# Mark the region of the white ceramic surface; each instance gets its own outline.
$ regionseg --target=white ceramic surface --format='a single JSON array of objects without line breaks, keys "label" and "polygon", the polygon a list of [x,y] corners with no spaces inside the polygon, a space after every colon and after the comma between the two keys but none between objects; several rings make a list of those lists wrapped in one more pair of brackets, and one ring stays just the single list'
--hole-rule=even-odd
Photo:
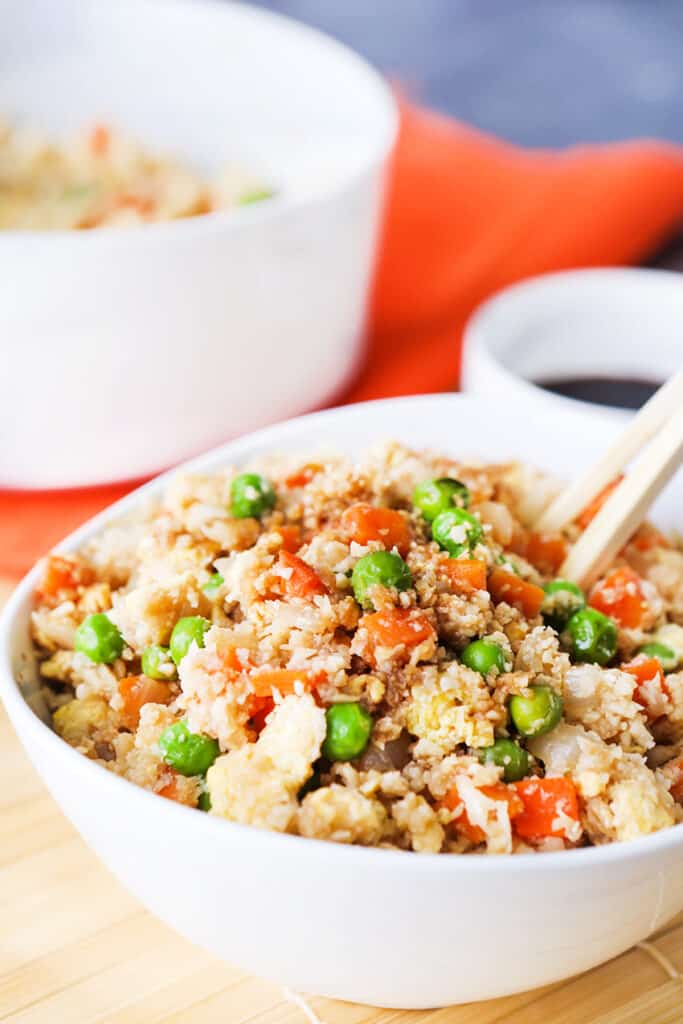
[{"label": "white ceramic surface", "polygon": [[557,408],[623,423],[629,412],[559,396],[535,386],[533,380],[583,376],[616,377],[662,381],[683,366],[683,275],[673,272],[628,268],[601,268],[542,275],[503,290],[478,308],[467,324],[464,337],[462,388],[472,394],[521,397],[540,414],[551,415]]},{"label": "white ceramic surface", "polygon": [[[439,856],[347,847],[265,832],[227,823],[159,798],[115,776],[76,753],[47,728],[25,702],[33,700],[28,620],[37,573],[31,572],[12,596],[0,622],[0,692],[23,744],[62,809],[114,873],[152,911],[184,935],[231,963],[304,991],[389,1007],[419,1008],[495,997],[555,981],[598,964],[641,940],[683,908],[683,829],[679,827],[630,843],[554,854],[507,857]],[[581,419],[561,412],[542,424],[530,424],[525,402],[509,401],[503,431],[487,400],[451,395],[389,400],[320,413],[261,431],[195,460],[189,467],[206,471],[274,450],[308,452],[323,444],[354,454],[376,439],[395,437],[413,445],[493,459],[520,457],[567,476],[610,441],[614,431],[608,423],[584,431]],[[109,520],[119,517],[164,487],[162,477],[79,529],[61,548],[72,550]],[[682,523],[683,479],[680,473],[660,500],[654,519],[664,526]]]},{"label": "white ceramic surface", "polygon": [[329,38],[285,18],[239,4],[201,0],[0,0],[0,113],[50,134],[68,133],[101,118],[145,141],[151,148],[177,154],[209,173],[230,162],[254,171],[280,190],[279,197],[266,203],[169,224],[84,232],[0,232],[0,486],[33,487],[87,484],[148,474],[244,431],[318,406],[338,392],[354,371],[359,355],[383,189],[384,167],[396,133],[396,107],[386,84],[363,60]]}]

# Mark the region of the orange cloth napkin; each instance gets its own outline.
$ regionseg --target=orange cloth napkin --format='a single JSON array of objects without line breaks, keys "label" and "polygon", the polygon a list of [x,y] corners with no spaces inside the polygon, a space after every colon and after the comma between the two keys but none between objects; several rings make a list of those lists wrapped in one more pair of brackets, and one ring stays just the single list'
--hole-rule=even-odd
[{"label": "orange cloth napkin", "polygon": [[[683,152],[672,146],[650,141],[573,148],[564,152],[525,151],[484,135],[444,117],[409,106],[403,106],[401,130],[392,168],[385,223],[371,309],[368,347],[365,362],[345,401],[448,389],[458,386],[459,341],[466,318],[482,300],[506,285],[535,274],[572,267],[634,263],[649,255],[669,236],[683,217]],[[18,575],[79,523],[132,488],[131,484],[58,492],[0,492],[0,575]]]}]

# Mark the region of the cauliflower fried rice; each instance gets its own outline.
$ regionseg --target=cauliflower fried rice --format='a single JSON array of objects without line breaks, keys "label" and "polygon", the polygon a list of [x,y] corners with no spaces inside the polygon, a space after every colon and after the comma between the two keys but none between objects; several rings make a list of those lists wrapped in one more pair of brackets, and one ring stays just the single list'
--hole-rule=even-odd
[{"label": "cauliflower fried rice", "polygon": [[635,838],[675,825],[683,814],[683,551],[648,524],[640,528],[602,579],[586,594],[557,575],[568,551],[596,509],[589,510],[562,534],[537,534],[530,526],[557,490],[556,482],[521,464],[474,465],[390,443],[361,459],[272,457],[251,466],[202,476],[178,475],[162,499],[137,519],[111,525],[76,555],[47,558],[32,617],[32,632],[56,732],[83,755],[151,792],[230,821],[319,839],[420,852],[502,854],[545,852]]}]

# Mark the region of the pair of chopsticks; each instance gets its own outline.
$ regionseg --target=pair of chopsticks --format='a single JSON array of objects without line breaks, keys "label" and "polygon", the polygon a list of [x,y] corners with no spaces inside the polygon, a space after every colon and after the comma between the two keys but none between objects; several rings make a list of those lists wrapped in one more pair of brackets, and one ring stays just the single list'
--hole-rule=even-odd
[{"label": "pair of chopsticks", "polygon": [[585,587],[590,586],[608,567],[629,538],[642,523],[649,508],[683,461],[683,369],[662,386],[643,407],[624,432],[592,467],[563,491],[539,518],[535,528],[541,531],[558,531],[572,521],[636,456],[640,456],[636,464],[611,494],[572,549],[560,571],[560,575]]}]

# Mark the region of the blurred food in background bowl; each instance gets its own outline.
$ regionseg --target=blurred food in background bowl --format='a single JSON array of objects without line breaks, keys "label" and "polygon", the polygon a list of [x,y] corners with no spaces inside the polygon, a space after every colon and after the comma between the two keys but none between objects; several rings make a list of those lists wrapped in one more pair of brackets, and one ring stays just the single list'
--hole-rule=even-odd
[{"label": "blurred food in background bowl", "polygon": [[0,486],[61,488],[145,475],[219,440],[323,403],[341,389],[358,363],[382,202],[385,167],[397,130],[396,108],[387,85],[362,59],[321,34],[275,15],[233,3],[128,0],[112,5],[90,0],[28,0],[20,5],[1,0],[0,77],[3,116],[51,136],[69,135],[87,123],[104,120],[156,151],[170,154],[210,177],[227,164],[243,167],[278,193],[271,201],[172,222],[96,231],[0,231],[0,273],[6,286],[0,297],[2,372],[0,376]]},{"label": "blurred food in background bowl", "polygon": [[529,410],[545,414],[558,410],[580,413],[585,424],[587,415],[619,421],[645,402],[659,385],[683,365],[683,277],[677,273],[656,270],[607,268],[551,273],[507,288],[482,305],[473,315],[465,330],[462,378],[462,389],[477,394],[523,396]]},{"label": "blurred food in background bowl", "polygon": [[29,125],[4,123],[0,119],[0,166],[2,170],[2,186],[0,190],[0,230],[90,230],[105,226],[130,226],[202,215],[272,198],[275,193],[243,168],[229,167],[211,176],[202,175],[184,161],[150,150],[138,141],[123,135],[107,124],[97,123],[66,138],[52,138],[32,131]]}]

